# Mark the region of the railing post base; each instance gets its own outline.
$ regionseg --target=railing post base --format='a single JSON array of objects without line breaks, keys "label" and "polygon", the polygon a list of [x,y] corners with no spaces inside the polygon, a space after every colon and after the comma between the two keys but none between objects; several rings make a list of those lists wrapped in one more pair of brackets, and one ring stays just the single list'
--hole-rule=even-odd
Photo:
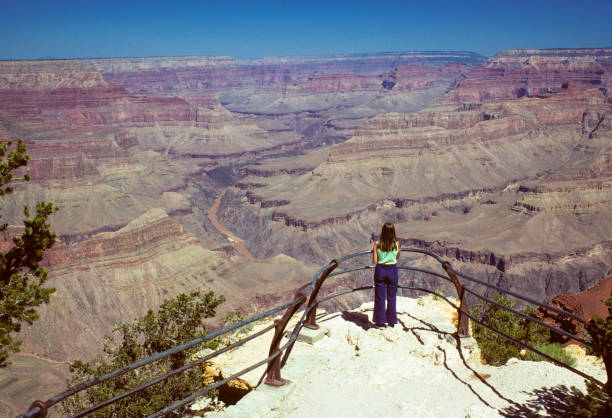
[{"label": "railing post base", "polygon": [[289,380],[281,377],[281,362],[282,352],[280,349],[277,350],[278,356],[272,360],[270,364],[267,372],[267,376],[264,382],[267,385],[279,387],[285,385]]},{"label": "railing post base", "polygon": [[284,385],[289,382],[290,382],[290,380],[282,378],[278,379],[274,379],[267,377],[264,382],[265,384],[270,386],[279,387]]},{"label": "railing post base", "polygon": [[317,299],[318,293],[322,284],[326,279],[329,274],[338,266],[338,261],[334,259],[330,263],[332,266],[323,271],[316,281],[308,302],[307,309],[310,309],[304,322],[303,326],[310,329],[315,330],[319,329],[319,327],[316,323],[316,310],[318,306]]},{"label": "railing post base", "polygon": [[311,309],[307,315],[307,316],[303,324],[303,326],[309,329],[313,330],[317,330],[321,327],[316,323],[316,311],[318,306],[317,302]]},{"label": "railing post base", "polygon": [[286,326],[293,315],[306,300],[306,296],[303,290],[299,290],[296,294],[296,299],[299,299],[299,302],[288,308],[285,312],[282,318],[274,321],[275,329],[275,333],[270,345],[269,355],[277,354],[275,358],[269,363],[265,373],[266,373],[265,383],[272,386],[283,386],[288,380],[281,378],[281,365],[282,351],[279,345],[284,333]]}]

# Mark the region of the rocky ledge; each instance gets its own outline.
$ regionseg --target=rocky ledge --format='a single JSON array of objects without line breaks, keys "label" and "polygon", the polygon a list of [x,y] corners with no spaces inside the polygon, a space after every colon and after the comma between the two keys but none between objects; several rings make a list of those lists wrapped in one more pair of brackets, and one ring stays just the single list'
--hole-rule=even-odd
[{"label": "rocky ledge", "polygon": [[[481,417],[559,415],[558,401],[564,402],[571,386],[585,390],[583,379],[567,370],[546,362],[532,362],[511,358],[505,366],[495,367],[481,363],[479,350],[473,339],[463,339],[458,343],[455,338],[454,311],[444,302],[427,296],[416,299],[398,297],[398,324],[393,328],[375,329],[370,321],[374,304],[370,302],[355,310],[322,315],[317,322],[329,331],[328,335],[313,345],[297,342],[281,375],[292,382],[280,388],[263,385],[249,393],[236,404],[216,413],[206,413],[207,417],[240,417],[383,416]],[[257,338],[241,348],[217,357],[217,366],[228,376],[267,356],[269,338]],[[605,371],[601,362],[573,347],[577,357],[577,368],[601,380],[605,380]],[[254,386],[265,369],[260,368],[242,377]],[[193,408],[205,408],[206,402],[199,402]],[[264,327],[267,323],[258,325],[252,332]]]},{"label": "rocky ledge", "polygon": [[[588,321],[596,316],[600,318],[606,318],[608,314],[608,310],[604,302],[612,295],[612,275],[601,280],[583,292],[575,294],[560,294],[548,302],[550,305],[574,314]],[[544,320],[548,323],[561,328],[571,333],[584,337],[584,325],[576,320],[572,320],[562,316],[550,310],[540,308],[536,311],[536,315]],[[559,342],[568,343],[568,338],[563,336],[557,336],[556,338]]]}]

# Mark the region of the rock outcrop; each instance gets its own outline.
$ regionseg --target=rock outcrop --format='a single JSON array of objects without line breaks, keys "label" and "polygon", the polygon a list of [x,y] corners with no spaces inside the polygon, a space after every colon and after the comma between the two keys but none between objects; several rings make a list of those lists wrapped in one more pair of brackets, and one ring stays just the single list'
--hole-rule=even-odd
[{"label": "rock outcrop", "polygon": [[[163,209],[152,209],[117,231],[99,233],[86,240],[68,245],[59,242],[45,257],[45,264],[50,271],[49,283],[57,289],[53,296],[55,302],[41,308],[41,319],[22,333],[24,340],[24,351],[46,358],[61,360],[93,357],[101,347],[103,334],[110,334],[115,323],[128,321],[144,314],[149,308],[158,306],[164,299],[197,289],[210,289],[227,297],[228,303],[220,307],[220,316],[239,307],[246,312],[258,311],[283,298],[297,280],[307,281],[312,275],[314,269],[286,256],[249,263],[238,263],[224,253],[205,249],[196,238],[168,216]],[[280,285],[275,279],[281,275],[287,280]],[[70,340],[62,337],[66,335],[71,335]],[[272,301],[266,299],[270,293]]]},{"label": "rock outcrop", "polygon": [[[601,280],[583,292],[575,294],[561,294],[556,296],[548,302],[549,305],[569,312],[589,322],[595,316],[604,319],[608,316],[608,309],[604,302],[612,296],[612,275]],[[566,331],[584,338],[585,334],[584,325],[580,322],[544,308],[539,308],[536,312],[537,316],[545,321]],[[557,340],[564,343],[569,343],[569,338],[561,335],[552,335]]]},{"label": "rock outcrop", "polygon": [[258,60],[241,60],[235,63],[225,59],[212,57],[201,62],[192,57],[169,59],[163,66],[158,59],[91,60],[86,62],[100,70],[108,82],[122,86],[134,93],[149,92],[164,96],[179,96],[194,104],[199,104],[204,92],[216,92],[225,107],[242,115],[247,115],[273,134],[296,132],[305,137],[314,145],[328,144],[345,140],[367,118],[393,108],[412,111],[435,99],[439,99],[450,86],[466,75],[470,67],[482,63],[485,58],[476,54],[447,52],[425,53],[398,53],[269,58]]},{"label": "rock outcrop", "polygon": [[182,292],[211,287],[221,293],[234,294],[238,289],[228,289],[215,270],[229,267],[231,261],[223,255],[204,249],[193,235],[186,232],[182,226],[170,219],[162,209],[152,209],[117,231],[97,234],[84,241],[68,245],[59,242],[46,256],[46,263],[50,271],[49,283],[57,289],[53,296],[53,303],[40,308],[41,319],[23,331],[24,351],[57,360],[91,359],[100,350],[103,334],[110,334],[115,323],[127,321],[142,315],[151,307],[157,306],[165,299]]},{"label": "rock outcrop", "polygon": [[[292,381],[282,388],[261,386],[221,412],[205,413],[212,417],[245,416],[298,417],[343,415],[350,416],[411,416],[488,417],[532,415],[545,412],[558,416],[564,412],[558,406],[565,403],[571,386],[585,390],[583,377],[550,363],[523,361],[513,358],[500,368],[481,364],[479,350],[473,339],[464,339],[458,344],[453,335],[452,311],[446,303],[427,296],[418,299],[398,298],[398,323],[394,328],[374,329],[370,320],[373,307],[372,301],[357,309],[321,315],[318,323],[330,332],[313,345],[297,341],[281,374]],[[235,373],[265,357],[268,349],[266,338],[257,338],[244,346],[215,358],[215,363],[227,374]],[[577,369],[605,381],[605,370],[601,361],[583,354],[577,357]],[[262,367],[242,377],[255,384],[266,368]],[[253,332],[268,324],[259,324]],[[551,399],[557,399],[559,404],[555,404]]]},{"label": "rock outcrop", "polygon": [[48,61],[0,61],[0,90],[51,90],[77,88],[84,88],[107,87],[108,83],[103,78],[102,74],[81,61],[73,60],[52,60]]},{"label": "rock outcrop", "polygon": [[481,102],[493,100],[515,99],[527,96],[544,97],[556,92],[566,81],[571,80],[583,86],[601,88],[607,92],[611,86],[612,62],[612,48],[600,48],[596,49],[571,49],[515,50],[499,52],[482,66],[474,69],[471,74],[447,95],[444,102],[453,104]]}]

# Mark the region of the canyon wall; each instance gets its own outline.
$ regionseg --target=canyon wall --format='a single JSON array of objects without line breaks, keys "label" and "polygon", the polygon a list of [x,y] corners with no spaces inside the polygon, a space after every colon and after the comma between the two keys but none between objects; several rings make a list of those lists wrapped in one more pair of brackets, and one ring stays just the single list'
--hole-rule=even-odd
[{"label": "canyon wall", "polygon": [[209,57],[214,65],[204,60],[200,65],[190,57],[169,59],[167,63],[145,59],[122,59],[121,64],[106,60],[91,60],[87,63],[98,69],[109,83],[122,86],[131,92],[148,92],[163,96],[179,96],[191,103],[198,104],[204,92],[214,92],[226,108],[276,134],[296,132],[315,145],[328,144],[348,139],[359,125],[368,118],[393,108],[413,111],[438,98],[452,85],[465,76],[471,67],[483,63],[484,57],[471,53],[453,52],[420,53],[406,52],[400,53],[366,54],[271,58],[233,62],[219,57]]},{"label": "canyon wall", "polygon": [[447,96],[445,102],[455,104],[463,102],[479,102],[498,99],[514,99],[526,96],[538,96],[551,94],[559,88],[564,82],[571,80],[580,85],[601,88],[607,91],[611,87],[612,63],[612,48],[604,48],[592,49],[579,49],[521,50],[513,50],[500,52],[486,62],[483,66],[473,69],[472,73],[455,88],[452,93]]},{"label": "canyon wall", "polygon": [[[343,249],[364,249],[386,219],[395,222],[400,237],[421,249],[433,242],[440,243],[434,248],[468,271],[483,275],[490,281],[545,299],[560,293],[581,291],[611,272],[610,255],[612,178],[610,149],[612,108],[607,85],[612,68],[610,48],[579,50],[502,51],[479,67],[475,67],[441,98],[416,113],[394,112],[377,115],[362,123],[350,139],[327,148],[324,157],[303,157],[316,162],[303,171],[290,171],[294,163],[288,159],[263,162],[243,168],[242,175],[224,209],[224,219],[249,240],[256,254],[270,256],[280,251],[314,260]],[[272,242],[264,246],[262,237],[271,235],[263,229],[274,230]],[[490,257],[506,266],[502,269],[490,265]],[[466,258],[465,253],[482,255]],[[292,227],[292,234],[282,232]]]},{"label": "canyon wall", "polygon": [[[15,185],[15,193],[3,198],[2,215],[12,233],[1,236],[1,249],[9,248],[11,234],[19,233],[24,203],[31,206],[38,200],[52,201],[61,209],[50,220],[59,240],[43,261],[49,272],[49,284],[57,289],[50,304],[40,308],[40,320],[22,330],[23,354],[16,357],[14,368],[7,371],[21,389],[17,392],[1,387],[3,406],[16,413],[36,398],[44,398],[57,392],[66,375],[65,362],[79,358],[90,359],[101,352],[103,338],[119,320],[128,322],[177,293],[211,288],[228,299],[219,312],[223,314],[238,308],[247,313],[260,311],[291,297],[296,286],[310,280],[314,271],[312,264],[281,254],[249,262],[234,249],[231,242],[213,226],[205,214],[223,187],[233,184],[243,164],[295,155],[324,143],[344,141],[362,121],[400,103],[403,108],[419,108],[436,99],[484,58],[472,53],[402,53],[280,58],[239,62],[227,57],[130,58],[45,61],[0,61],[0,140],[23,138],[31,158],[26,169],[33,181]],[[32,378],[33,365],[43,379]],[[209,326],[222,325],[218,319]]]},{"label": "canyon wall", "polygon": [[[16,185],[14,194],[3,197],[2,216],[18,232],[24,204],[50,199],[61,209],[50,221],[59,241],[46,257],[50,284],[58,288],[49,305],[41,308],[41,320],[23,330],[25,356],[47,363],[92,357],[100,352],[102,336],[118,321],[129,321],[179,292],[211,288],[229,298],[221,312],[241,308],[249,314],[289,299],[297,285],[309,281],[317,267],[340,255],[370,247],[383,221],[393,221],[404,246],[435,250],[460,269],[491,282],[543,299],[583,290],[611,272],[612,118],[610,49],[507,51],[486,60],[477,54],[445,52],[364,54],[236,60],[226,57],[131,58],[52,61],[0,61],[0,139],[23,137],[28,146],[30,182]],[[217,213],[224,226],[244,241],[256,261],[247,261],[205,215],[222,190],[226,190]],[[370,283],[370,271],[330,283],[331,288]],[[424,259],[407,256],[403,261],[415,266],[429,266]],[[408,275],[402,279],[432,287],[422,276]],[[31,363],[20,356],[20,367]],[[5,235],[2,249],[11,244]]]}]

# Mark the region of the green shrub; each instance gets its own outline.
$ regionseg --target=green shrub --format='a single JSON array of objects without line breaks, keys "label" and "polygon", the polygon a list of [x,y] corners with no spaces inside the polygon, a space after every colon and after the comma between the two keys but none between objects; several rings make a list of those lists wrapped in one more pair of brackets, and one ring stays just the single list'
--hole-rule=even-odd
[{"label": "green shrub", "polygon": [[[216,307],[226,299],[222,296],[216,297],[212,290],[202,294],[197,291],[189,294],[180,294],[176,298],[164,301],[158,312],[150,310],[142,317],[131,323],[120,323],[114,327],[115,338],[106,335],[104,347],[104,356],[99,356],[88,363],[78,360],[69,365],[73,377],[67,382],[71,386],[103,375],[109,372],[206,334],[207,330],[202,323],[202,319],[215,316]],[[149,415],[199,390],[204,386],[197,366],[88,415],[94,417],[133,417]],[[72,415],[148,381],[162,374],[185,365],[196,351],[204,347],[215,348],[218,343],[214,341],[209,341],[173,355],[87,389],[62,401],[63,412]]]},{"label": "green shrub", "polygon": [[[576,358],[565,350],[563,346],[559,343],[538,343],[534,345],[534,348],[551,357],[571,367],[575,366],[576,362]],[[531,351],[527,351],[525,358],[525,360],[534,361],[547,361],[547,359]]]},{"label": "green shrub", "polygon": [[[475,307],[469,310],[470,314],[478,319],[488,326],[527,344],[531,346],[548,341],[550,336],[547,328],[526,319],[492,304],[488,306],[482,302],[478,302]],[[503,337],[474,322],[473,323],[473,335],[478,343],[483,359],[489,364],[498,366],[503,364],[512,357],[519,357],[520,348]],[[503,295],[497,295],[492,299],[502,305],[512,308],[516,307],[516,302],[510,300]],[[526,308],[521,312],[531,315],[532,309]]]}]

